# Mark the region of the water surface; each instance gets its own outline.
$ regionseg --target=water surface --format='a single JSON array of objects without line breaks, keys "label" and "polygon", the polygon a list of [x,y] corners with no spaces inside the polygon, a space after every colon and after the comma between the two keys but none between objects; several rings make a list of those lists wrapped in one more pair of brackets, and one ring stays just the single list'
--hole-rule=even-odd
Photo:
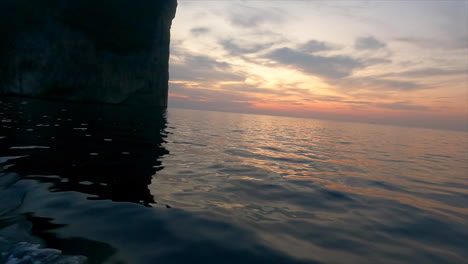
[{"label": "water surface", "polygon": [[174,109],[163,112],[148,108],[133,108],[63,103],[9,98],[1,100],[0,157],[0,262],[25,263],[28,258],[50,263],[133,263],[442,263],[465,263],[467,258],[468,224],[468,133],[460,132],[325,121],[293,118]]}]

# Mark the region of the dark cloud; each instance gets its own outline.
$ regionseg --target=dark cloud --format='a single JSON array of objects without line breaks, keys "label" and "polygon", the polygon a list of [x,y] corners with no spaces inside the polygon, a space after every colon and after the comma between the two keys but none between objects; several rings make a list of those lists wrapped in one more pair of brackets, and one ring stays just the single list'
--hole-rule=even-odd
[{"label": "dark cloud", "polygon": [[352,100],[348,100],[343,97],[339,96],[321,95],[312,95],[311,98],[305,99],[303,100],[306,101],[310,101],[315,102],[313,101],[332,102],[341,103],[359,105],[367,105],[372,104],[372,102],[366,101],[360,101]]},{"label": "dark cloud", "polygon": [[281,22],[283,17],[282,13],[274,10],[261,9],[257,8],[239,5],[232,8],[228,14],[230,23],[235,26],[243,28],[256,28],[266,23],[276,23]]},{"label": "dark cloud", "polygon": [[367,82],[377,88],[383,88],[389,90],[410,91],[426,89],[429,88],[426,86],[422,86],[419,84],[414,82],[408,81],[397,80],[385,79],[371,79]]},{"label": "dark cloud", "polygon": [[358,105],[367,105],[372,104],[372,102],[366,101],[355,101],[348,100],[344,101],[340,101],[343,103],[353,104]]},{"label": "dark cloud", "polygon": [[374,104],[378,107],[387,109],[398,110],[413,110],[417,111],[424,110],[428,110],[429,108],[425,106],[421,105],[416,105],[406,102],[395,102],[393,103],[382,103]]},{"label": "dark cloud", "polygon": [[355,44],[355,49],[360,50],[375,50],[380,49],[386,47],[386,44],[384,43],[372,36],[369,36],[365,37],[361,37],[356,39]]},{"label": "dark cloud", "polygon": [[285,96],[290,95],[289,91],[284,89],[278,89],[264,88],[246,84],[242,83],[243,84],[226,84],[221,87],[223,90],[234,91],[240,93],[270,95],[281,96]]},{"label": "dark cloud", "polygon": [[[251,94],[262,94],[273,95],[274,97],[278,97],[297,96],[301,97],[300,101],[309,102],[332,102],[349,104],[360,105],[366,105],[373,104],[373,102],[365,101],[349,100],[343,97],[339,96],[326,95],[316,94],[308,89],[293,87],[282,87],[279,89],[262,88],[254,86],[242,84],[230,84],[226,85],[223,85],[222,89],[230,91],[234,91],[242,93]],[[269,99],[269,103],[274,102],[285,103],[293,105],[302,105],[302,103],[295,101],[280,99],[276,100],[272,99]]]},{"label": "dark cloud", "polygon": [[[310,53],[301,48],[297,50],[285,47],[274,50],[266,55],[265,57],[278,63],[289,66],[309,74],[327,79],[331,81],[347,77],[351,75],[355,70],[364,68],[373,65],[380,64],[391,63],[391,60],[384,58],[356,58],[344,55],[324,56]],[[312,50],[313,45],[317,44],[315,48],[317,50],[321,48],[332,48],[329,46],[322,46],[318,43],[312,44],[309,50]]]},{"label": "dark cloud", "polygon": [[244,112],[252,106],[252,101],[260,101],[259,99],[234,90],[215,90],[198,87],[192,88],[180,83],[170,83],[170,93],[185,96],[183,97],[169,96],[169,105],[172,107],[198,109],[219,111]]},{"label": "dark cloud", "polygon": [[335,102],[340,102],[344,100],[344,98],[340,96],[318,96],[314,95],[314,96],[310,98],[310,100],[315,101]]},{"label": "dark cloud", "polygon": [[444,76],[455,75],[468,74],[465,70],[449,70],[437,68],[420,68],[422,69],[418,69],[400,72],[394,73],[388,73],[380,76],[397,76],[406,77],[421,78],[435,76]]},{"label": "dark cloud", "polygon": [[432,88],[425,85],[421,85],[416,82],[391,79],[377,78],[372,76],[370,77],[351,77],[335,81],[333,84],[337,86],[340,91],[347,93],[352,92],[354,95],[355,91],[365,91],[378,92],[378,97],[384,97],[385,93],[382,92],[400,91],[398,92],[407,91],[411,91],[422,90]]},{"label": "dark cloud", "polygon": [[197,27],[193,28],[189,31],[193,34],[191,35],[197,36],[208,33],[211,31],[209,28],[205,27]]},{"label": "dark cloud", "polygon": [[206,56],[202,55],[196,56],[198,55],[190,55],[185,57],[185,64],[191,66],[195,66],[200,69],[205,69],[209,70],[218,69],[226,69],[231,68],[229,64],[225,62],[220,62],[213,58]]},{"label": "dark cloud", "polygon": [[290,104],[295,105],[305,105],[303,103],[297,102],[293,102]]},{"label": "dark cloud", "polygon": [[229,100],[230,101],[245,101],[243,102],[252,101],[258,101],[258,99],[249,95],[235,90],[225,89],[217,89],[217,90],[200,87],[191,87],[184,84],[178,83],[171,83],[170,91],[173,93],[186,96],[194,100],[223,101]]},{"label": "dark cloud", "polygon": [[375,65],[380,64],[387,64],[392,63],[392,60],[385,58],[368,58],[364,60],[363,59],[363,63],[367,66]]},{"label": "dark cloud", "polygon": [[304,52],[313,53],[323,51],[327,51],[339,49],[334,45],[326,42],[314,40],[311,40],[299,46],[298,49],[299,51]]},{"label": "dark cloud", "polygon": [[182,62],[171,61],[170,66],[170,80],[195,81],[204,81],[208,82],[227,81],[244,81],[245,79],[244,75],[240,73],[236,73],[228,63],[218,61],[207,56],[199,56],[184,54]]},{"label": "dark cloud", "polygon": [[398,37],[400,38],[395,38],[396,41],[402,42],[415,45],[422,48],[439,48],[442,46],[441,45],[440,41],[427,39],[410,37]]},{"label": "dark cloud", "polygon": [[246,112],[253,104],[246,102],[241,102],[225,100],[212,100],[206,101],[208,100],[199,101],[189,98],[169,97],[169,106],[171,107],[180,108],[195,109],[215,111],[236,112]]},{"label": "dark cloud", "polygon": [[251,44],[246,43],[242,44],[237,44],[234,40],[230,39],[225,39],[227,40],[221,40],[220,43],[225,50],[227,51],[232,55],[238,55],[256,53],[271,47],[271,46],[275,44],[276,43],[270,42],[271,43]]},{"label": "dark cloud", "polygon": [[417,46],[417,47],[425,49],[447,49],[451,50],[466,49],[468,48],[467,44],[468,40],[468,36],[459,36],[455,38],[450,40],[446,39],[434,39],[414,37],[400,37],[393,39],[396,41],[402,42]]},{"label": "dark cloud", "polygon": [[323,56],[315,55],[287,48],[281,48],[273,51],[266,55],[266,58],[270,59],[282,64],[290,66],[307,73],[318,76],[330,79],[337,79],[349,76],[354,70],[363,67],[364,63],[357,59],[347,56]]}]

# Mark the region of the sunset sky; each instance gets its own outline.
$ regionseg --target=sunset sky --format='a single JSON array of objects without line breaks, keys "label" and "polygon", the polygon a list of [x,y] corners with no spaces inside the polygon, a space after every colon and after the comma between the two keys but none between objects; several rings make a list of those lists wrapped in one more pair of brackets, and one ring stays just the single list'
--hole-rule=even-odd
[{"label": "sunset sky", "polygon": [[177,14],[172,27],[169,104],[173,107],[235,112],[265,114],[418,126],[467,130],[468,94],[468,1],[248,1],[199,1],[179,0]]}]

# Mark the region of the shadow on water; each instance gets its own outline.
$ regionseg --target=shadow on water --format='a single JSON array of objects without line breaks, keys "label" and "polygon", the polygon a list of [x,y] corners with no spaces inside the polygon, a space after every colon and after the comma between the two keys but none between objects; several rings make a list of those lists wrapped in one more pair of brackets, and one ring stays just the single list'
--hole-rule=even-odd
[{"label": "shadow on water", "polygon": [[[159,158],[169,152],[162,146],[165,136],[166,118],[163,110],[123,106],[67,103],[10,98],[3,101],[2,134],[5,138],[0,141],[3,156],[16,157],[21,156],[22,158],[7,161],[4,165],[8,168],[3,172],[15,172],[21,176],[45,182],[53,183],[52,191],[76,191],[92,195],[87,199],[106,199],[138,203],[149,206],[155,202],[148,188],[153,175],[162,168]],[[12,103],[16,107],[9,111]]]}]

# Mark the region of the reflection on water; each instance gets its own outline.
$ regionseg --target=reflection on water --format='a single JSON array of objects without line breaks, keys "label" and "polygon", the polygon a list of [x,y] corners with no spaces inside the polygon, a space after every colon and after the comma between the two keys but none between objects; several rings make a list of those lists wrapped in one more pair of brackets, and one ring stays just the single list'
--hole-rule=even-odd
[{"label": "reflection on water", "polygon": [[6,263],[11,256],[32,256],[47,263],[81,263],[86,256],[88,263],[421,263],[463,263],[468,257],[466,252],[468,205],[468,139],[466,133],[265,116],[171,109],[166,113],[144,108],[101,105],[73,104],[9,98],[2,99],[0,115],[0,250],[8,254],[0,256],[0,263]]},{"label": "reflection on water", "polygon": [[[289,184],[324,186],[329,189],[346,193],[362,194],[391,199],[425,210],[431,210],[454,217],[468,214],[467,201],[468,139],[467,134],[459,132],[335,122],[266,116],[178,110],[173,110],[170,115],[169,142],[166,147],[173,155],[163,157],[163,164],[179,163],[186,166],[168,167],[152,181],[158,185],[167,181],[168,194],[176,200],[183,200],[187,195],[178,197],[178,184],[186,195],[188,185],[195,191],[192,195],[216,188],[230,180],[250,180],[251,185],[259,184],[266,181],[283,187]],[[225,179],[214,186],[203,184],[209,176]],[[218,125],[212,129],[206,129],[215,117]],[[165,180],[165,174],[178,178]],[[199,202],[205,200],[202,196],[195,200]],[[237,204],[241,197],[235,196]],[[226,197],[225,192],[218,192]]]},{"label": "reflection on water", "polygon": [[[168,152],[161,145],[165,138],[164,130],[166,126],[165,112],[149,111],[143,108],[131,107],[118,107],[110,105],[73,104],[14,99],[12,104],[16,103],[14,111],[8,111],[1,117],[4,122],[2,130],[4,139],[0,141],[3,156],[12,157],[21,157],[6,161],[3,165],[7,167],[3,172],[14,172],[23,177],[53,183],[52,191],[75,191],[90,194],[89,199],[109,199],[115,201],[127,201],[149,205],[155,202],[147,187],[154,173],[162,168],[159,158]],[[11,106],[6,102],[4,106],[6,111]]]}]

